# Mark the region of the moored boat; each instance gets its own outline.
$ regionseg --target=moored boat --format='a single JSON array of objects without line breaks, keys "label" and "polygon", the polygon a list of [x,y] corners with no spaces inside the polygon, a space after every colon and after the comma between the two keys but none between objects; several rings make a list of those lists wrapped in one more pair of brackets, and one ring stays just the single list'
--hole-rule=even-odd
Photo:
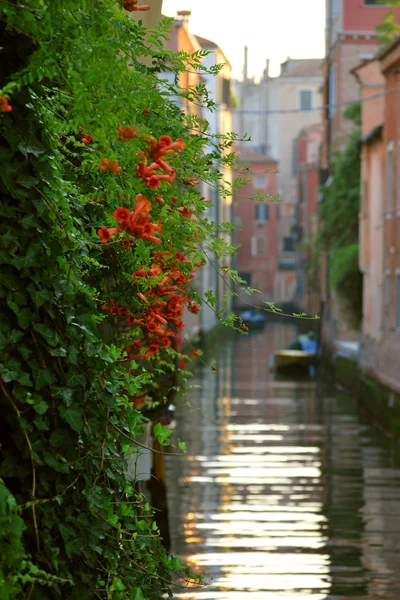
[{"label": "moored boat", "polygon": [[302,367],[307,368],[311,366],[315,363],[316,358],[316,354],[312,352],[308,352],[300,350],[282,350],[275,353],[274,356],[273,367],[277,369],[295,367]]}]

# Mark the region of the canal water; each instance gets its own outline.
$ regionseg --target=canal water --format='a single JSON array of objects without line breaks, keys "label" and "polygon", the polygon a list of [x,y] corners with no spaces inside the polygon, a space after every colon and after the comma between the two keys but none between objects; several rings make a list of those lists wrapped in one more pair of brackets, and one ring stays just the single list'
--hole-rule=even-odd
[{"label": "canal water", "polygon": [[309,380],[274,379],[268,368],[268,355],[290,343],[296,335],[295,328],[283,325],[268,325],[264,331],[220,342],[217,371],[205,367],[192,382],[194,386],[189,396],[190,407],[182,406],[176,410],[176,436],[188,445],[185,459],[167,458],[169,520],[173,554],[205,576],[208,586],[190,589],[178,588],[174,597],[189,600],[316,600],[360,598],[364,600],[400,600],[400,451],[372,426],[350,397]]}]

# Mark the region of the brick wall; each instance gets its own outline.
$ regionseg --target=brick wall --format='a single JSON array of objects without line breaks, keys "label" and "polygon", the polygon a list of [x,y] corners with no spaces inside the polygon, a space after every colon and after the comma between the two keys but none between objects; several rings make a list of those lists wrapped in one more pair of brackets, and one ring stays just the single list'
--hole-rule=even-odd
[{"label": "brick wall", "polygon": [[[261,204],[252,198],[257,191],[275,194],[277,187],[277,173],[270,172],[265,173],[266,169],[276,170],[276,162],[266,162],[250,163],[252,174],[252,181],[242,188],[234,197],[234,220],[238,223],[237,240],[240,245],[236,263],[238,272],[251,275],[251,286],[261,291],[263,295],[257,294],[252,300],[259,302],[263,299],[272,300],[277,267],[277,204],[267,203],[268,219],[264,221],[256,220],[256,206]],[[266,185],[262,186],[257,185],[257,177],[265,177]],[[258,243],[253,240],[256,238],[263,240]]]}]

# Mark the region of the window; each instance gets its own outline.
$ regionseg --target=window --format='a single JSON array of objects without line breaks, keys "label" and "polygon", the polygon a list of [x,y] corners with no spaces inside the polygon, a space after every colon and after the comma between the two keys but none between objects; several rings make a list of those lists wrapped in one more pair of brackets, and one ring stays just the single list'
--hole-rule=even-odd
[{"label": "window", "polygon": [[293,237],[291,236],[287,237],[284,237],[283,242],[283,251],[286,252],[294,252],[294,244]]},{"label": "window", "polygon": [[332,119],[336,113],[337,78],[337,68],[335,63],[330,67],[329,80],[329,114]]},{"label": "window", "polygon": [[397,213],[400,217],[400,141],[398,142],[397,159],[397,172],[396,176],[397,184]]},{"label": "window", "polygon": [[340,7],[339,0],[333,0],[332,3],[332,18],[335,18],[340,12]]},{"label": "window", "polygon": [[393,147],[393,142],[389,142],[387,149],[387,173],[386,208],[386,215],[389,219],[392,215],[393,205]]},{"label": "window", "polygon": [[298,161],[299,163],[298,156],[298,148],[299,140],[300,139],[296,138],[292,141],[292,175],[297,178],[298,172]]},{"label": "window", "polygon": [[239,277],[246,282],[247,285],[251,286],[251,281],[252,277],[251,273],[245,272],[239,272]]},{"label": "window", "polygon": [[312,109],[312,91],[310,90],[301,90],[300,93],[300,110],[302,110],[307,111]]},{"label": "window", "polygon": [[254,178],[254,187],[258,188],[262,188],[266,187],[267,182],[266,177],[265,175],[259,175]]},{"label": "window", "polygon": [[395,287],[395,313],[396,327],[396,331],[400,332],[400,270],[396,270]]},{"label": "window", "polygon": [[262,256],[266,256],[267,254],[267,241],[266,236],[253,236],[251,239],[251,254],[253,257]]},{"label": "window", "polygon": [[258,221],[267,221],[269,218],[269,206],[266,204],[256,204],[255,209],[255,219]]},{"label": "window", "polygon": [[229,107],[231,106],[231,80],[224,77],[222,81],[222,103]]},{"label": "window", "polygon": [[383,301],[384,309],[384,330],[386,333],[389,329],[389,316],[390,294],[390,274],[386,272],[384,282],[384,303]]}]

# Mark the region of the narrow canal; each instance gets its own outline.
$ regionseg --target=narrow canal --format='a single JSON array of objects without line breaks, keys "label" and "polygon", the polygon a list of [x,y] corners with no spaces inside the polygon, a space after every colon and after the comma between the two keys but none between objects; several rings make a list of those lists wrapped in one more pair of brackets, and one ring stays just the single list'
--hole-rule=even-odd
[{"label": "narrow canal", "polygon": [[181,407],[176,412],[176,435],[187,443],[187,456],[184,460],[169,458],[167,468],[169,516],[173,554],[181,558],[210,582],[206,588],[178,590],[175,597],[190,600],[240,600],[305,599],[316,600],[353,598],[399,600],[400,594],[400,453],[368,421],[352,400],[333,389],[323,392],[320,385],[308,380],[273,379],[268,368],[269,354],[288,344],[295,336],[294,327],[270,324],[263,332],[240,336],[221,344],[216,373],[206,367],[192,383],[197,386],[189,397],[192,408]]}]

